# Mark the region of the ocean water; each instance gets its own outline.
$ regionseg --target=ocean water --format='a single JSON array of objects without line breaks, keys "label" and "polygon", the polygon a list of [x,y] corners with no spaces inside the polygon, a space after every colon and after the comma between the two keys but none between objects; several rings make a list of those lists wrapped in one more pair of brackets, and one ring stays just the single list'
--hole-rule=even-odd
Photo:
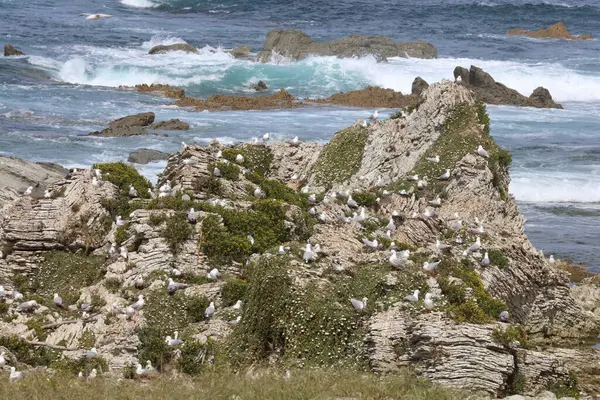
[{"label": "ocean water", "polygon": [[[193,112],[170,105],[172,100],[132,92],[118,88],[143,83],[165,83],[183,87],[191,95],[205,98],[213,94],[253,94],[247,86],[262,79],[273,88],[285,88],[297,96],[314,98],[375,85],[407,92],[417,74],[430,82],[452,77],[453,67],[476,65],[491,73],[497,80],[527,95],[539,85],[548,88],[565,110],[543,110],[490,105],[493,137],[513,154],[511,190],[527,220],[526,230],[533,243],[545,253],[587,264],[596,272],[600,272],[600,178],[600,41],[538,40],[504,35],[511,28],[538,29],[562,20],[573,34],[589,33],[600,37],[600,4],[595,0],[439,0],[371,1],[341,0],[336,2],[252,0],[103,0],[93,3],[81,0],[0,0],[0,43],[11,43],[28,56],[0,58],[0,153],[38,161],[54,161],[69,167],[88,167],[91,163],[126,159],[128,152],[140,146],[175,152],[181,141],[207,143],[214,139],[232,143],[269,132],[278,140],[298,135],[304,140],[328,141],[334,133],[372,110],[332,107],[252,112]],[[439,56],[437,60],[395,59],[379,64],[374,58],[346,59],[315,57],[292,63],[283,60],[265,65],[234,59],[222,50],[243,44],[259,51],[267,31],[274,28],[299,29],[322,41],[354,34],[386,35],[398,40],[425,40],[437,45]],[[83,135],[103,127],[111,119],[142,111],[155,111],[157,119],[180,118],[191,123],[190,131],[170,133],[170,137],[90,138]],[[146,55],[152,45],[185,42],[202,49],[200,54]],[[139,167],[151,179],[164,168],[164,162]],[[113,14],[112,19],[85,21],[80,12]]]}]

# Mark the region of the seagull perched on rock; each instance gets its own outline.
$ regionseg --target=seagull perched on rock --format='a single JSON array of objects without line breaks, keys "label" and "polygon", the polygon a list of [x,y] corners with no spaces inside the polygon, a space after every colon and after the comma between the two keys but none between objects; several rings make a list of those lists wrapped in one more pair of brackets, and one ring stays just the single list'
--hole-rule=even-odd
[{"label": "seagull perched on rock", "polygon": [[1,352],[0,353],[0,369],[2,369],[6,364],[5,354],[7,354],[3,351]]},{"label": "seagull perched on rock", "polygon": [[256,187],[253,194],[254,194],[255,197],[263,197],[263,191],[259,188],[261,187]]},{"label": "seagull perched on rock", "polygon": [[120,257],[121,257],[126,260],[128,259],[128,252],[126,247],[125,246],[121,246],[120,249]]},{"label": "seagull perched on rock", "polygon": [[296,136],[291,140],[291,144],[294,146],[296,146],[300,144],[300,142],[298,136]]},{"label": "seagull perched on rock", "polygon": [[489,153],[481,146],[483,145],[479,145],[477,149],[477,153],[481,156],[485,158],[487,158],[489,157]]},{"label": "seagull perched on rock", "polygon": [[368,124],[366,120],[363,120],[361,126],[363,128],[368,128]]},{"label": "seagull perched on rock", "polygon": [[217,167],[215,167],[213,171],[213,175],[216,177],[221,177],[221,172],[219,168]]},{"label": "seagull perched on rock", "polygon": [[437,178],[439,180],[446,180],[450,179],[451,173],[450,174],[450,169],[446,169],[444,173]]},{"label": "seagull perched on rock", "polygon": [[116,315],[125,313],[124,312],[124,310],[117,304],[119,303],[113,303],[111,307],[111,311]]},{"label": "seagull perched on rock", "polygon": [[457,231],[461,229],[462,229],[462,220],[458,219],[459,220],[455,220],[450,224],[450,228],[454,231]]},{"label": "seagull perched on rock", "polygon": [[267,142],[270,138],[270,133],[265,133],[262,137],[263,142]]},{"label": "seagull perched on rock", "polygon": [[481,242],[480,237],[476,237],[476,242],[467,249],[467,252],[470,253],[477,251],[481,248]]},{"label": "seagull perched on rock", "polygon": [[121,226],[126,225],[128,221],[127,220],[123,220],[121,216],[120,215],[116,217],[116,224],[117,226]]},{"label": "seagull perched on rock", "polygon": [[377,249],[378,247],[378,243],[377,239],[375,239],[372,241],[366,238],[363,238],[362,241],[366,246],[373,249]]},{"label": "seagull perched on rock", "polygon": [[350,298],[350,301],[354,309],[358,311],[363,311],[367,306],[368,299],[366,297],[361,300],[356,299],[354,298]]},{"label": "seagull perched on rock", "polygon": [[143,368],[141,364],[139,363],[137,363],[136,368],[136,375],[143,377],[143,376],[147,376],[149,371],[147,369]]},{"label": "seagull perched on rock", "polygon": [[113,15],[105,14],[98,13],[98,14],[81,13],[80,16],[84,16],[86,17],[85,20],[96,20],[113,17]]},{"label": "seagull perched on rock", "polygon": [[37,300],[32,300],[21,303],[17,307],[18,311],[28,311],[34,309],[39,304],[35,301]]},{"label": "seagull perched on rock", "polygon": [[209,306],[206,308],[205,313],[205,318],[211,318],[213,315],[215,311],[215,309],[214,302],[210,302]]},{"label": "seagull perched on rock", "polygon": [[17,290],[13,288],[12,292],[12,296],[13,300],[17,301],[18,300],[22,300],[24,295]]},{"label": "seagull perched on rock", "polygon": [[232,307],[234,309],[238,310],[242,308],[243,304],[242,300],[238,300]]},{"label": "seagull perched on rock", "polygon": [[509,318],[509,312],[507,311],[502,311],[499,315],[499,320],[503,322],[507,322]]},{"label": "seagull perched on rock", "polygon": [[442,243],[439,239],[436,239],[436,249],[439,250],[445,250],[450,248],[453,246],[446,244]]},{"label": "seagull perched on rock", "polygon": [[188,212],[187,218],[190,223],[195,224],[197,221],[197,215],[194,209],[195,208],[190,208],[190,209]]},{"label": "seagull perched on rock", "polygon": [[285,250],[283,245],[280,245],[278,250],[277,253],[277,254],[282,255],[286,254]]},{"label": "seagull perched on rock", "polygon": [[429,201],[428,202],[429,205],[434,207],[438,207],[441,206],[441,198],[438,196],[436,199]]},{"label": "seagull perched on rock", "polygon": [[129,197],[137,197],[138,195],[137,191],[136,190],[133,186],[134,185],[130,185],[129,192],[128,191]]},{"label": "seagull perched on rock", "polygon": [[366,220],[365,209],[361,207],[361,208],[358,214],[357,213],[353,213],[353,217],[352,220],[356,222],[361,223],[365,221]]},{"label": "seagull perched on rock", "polygon": [[431,272],[435,270],[438,266],[440,264],[441,260],[437,260],[439,261],[431,262],[424,262],[423,265],[423,269],[429,272]]},{"label": "seagull perched on rock", "polygon": [[217,280],[221,278],[221,275],[218,269],[216,268],[212,268],[207,274],[207,278],[210,280]]},{"label": "seagull perched on rock", "polygon": [[419,181],[419,176],[417,175],[411,175],[407,177],[407,180],[410,181]]},{"label": "seagull perched on rock", "polygon": [[437,216],[437,212],[433,209],[427,209],[423,212],[423,216],[429,218],[433,218]]},{"label": "seagull perched on rock", "polygon": [[408,257],[408,254],[403,252],[396,252],[395,250],[391,250],[391,255],[389,259],[389,261],[393,266],[398,267],[403,267]]},{"label": "seagull perched on rock", "polygon": [[96,348],[94,347],[85,353],[85,358],[92,359],[90,358],[94,358],[98,356],[98,352]]},{"label": "seagull perched on rock", "polygon": [[486,250],[484,257],[481,262],[482,265],[485,266],[489,265],[490,263],[490,261],[489,256],[487,251]]},{"label": "seagull perched on rock", "polygon": [[172,294],[176,292],[178,290],[187,288],[188,286],[187,284],[183,283],[174,282],[172,278],[169,278],[168,281],[168,290],[170,294]]},{"label": "seagull perched on rock", "polygon": [[235,159],[236,163],[241,164],[243,164],[245,160],[244,156],[241,154],[237,154]]},{"label": "seagull perched on rock", "polygon": [[95,177],[93,177],[92,180],[92,186],[97,187],[99,187],[103,185],[103,181],[100,180]]},{"label": "seagull perched on rock", "polygon": [[144,296],[140,294],[137,301],[131,305],[131,307],[137,310],[141,309],[144,305],[145,303]]},{"label": "seagull perched on rock", "polygon": [[425,308],[429,310],[433,309],[434,303],[433,305],[432,294],[430,293],[426,293],[425,295],[424,304]]},{"label": "seagull perched on rock", "polygon": [[316,196],[315,194],[310,194],[308,197],[309,202],[314,203],[317,201]]},{"label": "seagull perched on rock", "polygon": [[16,369],[13,365],[10,369],[9,380],[9,382],[11,382],[23,380],[24,377],[23,372],[17,371],[16,370]]},{"label": "seagull perched on rock", "polygon": [[353,199],[351,195],[349,195],[346,203],[349,207],[354,208],[358,208],[358,203]]},{"label": "seagull perched on rock", "polygon": [[95,368],[91,370],[90,374],[89,374],[87,379],[90,381],[96,378],[97,374],[97,369]]},{"label": "seagull perched on rock", "polygon": [[378,120],[379,114],[378,110],[375,110],[369,118],[369,120],[374,121]]},{"label": "seagull perched on rock", "polygon": [[310,243],[307,243],[303,254],[303,260],[307,263],[314,259],[315,253],[314,251],[313,251]]},{"label": "seagull perched on rock", "polygon": [[54,293],[54,297],[53,300],[54,304],[58,307],[63,307],[63,301],[61,297],[56,293]]},{"label": "seagull perched on rock", "polygon": [[396,230],[396,227],[394,223],[393,217],[390,217],[388,224],[386,226],[386,230],[393,232]]},{"label": "seagull perched on rock", "polygon": [[30,196],[31,195],[33,190],[33,186],[29,186],[24,192],[25,197],[26,196]]},{"label": "seagull perched on rock", "polygon": [[554,256],[552,255],[551,254],[548,261],[550,264],[554,264],[555,262]]},{"label": "seagull perched on rock", "polygon": [[426,159],[427,161],[435,163],[439,163],[440,159],[439,155],[434,156],[436,157],[427,157]]},{"label": "seagull perched on rock", "polygon": [[166,336],[165,341],[168,346],[173,347],[177,347],[184,343],[183,342],[182,340],[178,338],[178,331],[175,331],[174,334],[174,338],[171,338],[171,336]]},{"label": "seagull perched on rock", "polygon": [[414,290],[413,294],[405,296],[404,300],[411,302],[417,302],[418,300],[420,291],[417,289],[415,290]]},{"label": "seagull perched on rock", "polygon": [[470,232],[473,234],[483,234],[485,231],[482,223],[480,223],[478,227],[470,229]]}]

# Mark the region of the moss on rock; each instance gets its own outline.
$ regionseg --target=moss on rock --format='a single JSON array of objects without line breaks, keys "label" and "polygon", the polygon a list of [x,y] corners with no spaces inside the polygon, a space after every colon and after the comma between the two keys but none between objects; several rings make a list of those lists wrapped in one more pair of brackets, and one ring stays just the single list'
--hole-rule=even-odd
[{"label": "moss on rock", "polygon": [[193,232],[193,230],[185,214],[178,213],[166,218],[166,226],[161,231],[161,235],[168,245],[172,253],[176,254],[183,243],[190,237]]},{"label": "moss on rock", "polygon": [[246,144],[239,147],[223,149],[222,153],[222,157],[233,163],[236,162],[237,155],[240,154],[244,157],[244,161],[241,165],[262,176],[266,176],[270,170],[274,156],[269,148],[262,145]]},{"label": "moss on rock", "polygon": [[103,180],[109,181],[119,188],[121,193],[128,194],[131,184],[135,188],[140,198],[149,198],[148,188],[152,188],[152,184],[145,178],[133,167],[122,162],[95,164],[92,168],[101,170],[103,174]]},{"label": "moss on rock", "polygon": [[351,126],[336,133],[328,144],[325,145],[321,152],[313,169],[313,173],[317,184],[322,185],[329,185],[346,181],[359,170],[362,160],[365,145],[369,134],[367,130],[359,126]]}]

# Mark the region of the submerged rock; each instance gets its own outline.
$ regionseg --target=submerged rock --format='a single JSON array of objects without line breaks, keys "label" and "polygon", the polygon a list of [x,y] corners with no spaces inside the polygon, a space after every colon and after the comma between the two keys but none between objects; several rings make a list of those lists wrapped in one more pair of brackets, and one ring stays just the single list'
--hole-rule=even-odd
[{"label": "submerged rock", "polygon": [[530,31],[522,29],[511,29],[506,32],[507,35],[513,35],[526,36],[534,38],[545,38],[563,39],[574,40],[586,40],[593,39],[593,36],[590,34],[586,34],[578,36],[571,35],[563,22],[557,22],[557,23],[548,27],[544,29],[540,29],[536,31]]},{"label": "submerged rock", "polygon": [[4,47],[4,55],[5,57],[12,56],[18,56],[23,55],[25,54],[21,51],[15,48],[11,45],[10,44],[6,44]]},{"label": "submerged rock", "polygon": [[171,119],[166,121],[162,121],[152,124],[148,129],[159,130],[187,130],[190,128],[189,124],[178,119]]},{"label": "submerged rock", "polygon": [[147,135],[148,133],[145,128],[154,122],[155,116],[156,115],[152,112],[142,113],[123,117],[109,122],[109,126],[101,131],[92,132],[87,135],[91,136],[116,137],[143,135]]},{"label": "submerged rock", "polygon": [[359,57],[370,55],[374,56],[380,60],[384,60],[391,57],[437,58],[437,51],[434,45],[424,42],[415,42],[397,43],[391,38],[380,36],[366,36],[354,35],[329,42],[315,42],[304,32],[297,30],[290,30],[274,29],[268,32],[262,49],[257,58],[258,62],[268,62],[275,55],[286,57],[293,60],[303,59],[311,55],[328,56],[334,56],[342,58]]},{"label": "submerged rock", "polygon": [[263,91],[268,89],[268,87],[266,83],[264,81],[260,80],[258,83],[251,85],[251,89],[252,88],[257,91]]},{"label": "submerged rock", "polygon": [[562,105],[555,103],[547,89],[539,87],[535,90],[529,98],[521,94],[517,91],[495,81],[491,75],[480,68],[472,65],[469,70],[458,65],[454,70],[454,78],[461,78],[461,84],[473,90],[478,99],[488,104],[501,104],[542,108],[556,108],[563,109]]},{"label": "submerged rock", "polygon": [[128,160],[130,162],[140,164],[147,164],[154,161],[158,161],[165,160],[169,157],[169,153],[151,149],[141,148],[129,153]]},{"label": "submerged rock", "polygon": [[370,86],[364,89],[346,92],[337,93],[327,98],[314,100],[314,102],[358,107],[381,108],[402,108],[410,106],[418,102],[418,98],[411,95],[405,95],[392,89],[387,89]]},{"label": "submerged rock", "polygon": [[194,47],[186,43],[177,43],[179,44],[163,45],[158,45],[153,47],[149,50],[148,54],[152,55],[155,54],[165,54],[169,52],[176,51],[182,51],[188,53],[199,54],[199,51]]}]

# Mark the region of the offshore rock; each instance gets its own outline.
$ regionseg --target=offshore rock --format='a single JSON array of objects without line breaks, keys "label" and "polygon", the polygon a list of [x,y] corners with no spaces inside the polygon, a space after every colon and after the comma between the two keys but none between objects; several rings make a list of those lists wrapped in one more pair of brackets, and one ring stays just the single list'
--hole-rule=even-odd
[{"label": "offshore rock", "polygon": [[549,38],[557,39],[580,40],[589,40],[594,38],[591,34],[586,34],[578,36],[571,35],[563,22],[557,22],[556,24],[552,25],[545,29],[540,29],[536,31],[531,31],[520,29],[512,29],[506,32],[507,35],[513,35],[526,36],[534,38],[540,38],[544,39]]},{"label": "offshore rock", "polygon": [[188,53],[199,54],[199,51],[194,47],[186,43],[176,43],[178,44],[164,45],[158,45],[153,47],[149,50],[148,54],[165,54],[169,52],[176,51],[182,51]]}]

